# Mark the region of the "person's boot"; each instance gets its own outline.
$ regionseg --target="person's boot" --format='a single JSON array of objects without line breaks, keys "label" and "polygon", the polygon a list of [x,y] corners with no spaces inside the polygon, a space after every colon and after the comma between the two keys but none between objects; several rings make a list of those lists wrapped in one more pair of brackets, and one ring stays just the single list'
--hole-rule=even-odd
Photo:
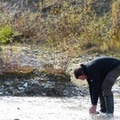
[{"label": "person's boot", "polygon": [[114,100],[113,95],[109,95],[111,96],[105,96],[105,100],[106,110],[106,115],[109,116],[113,116],[114,110]]}]

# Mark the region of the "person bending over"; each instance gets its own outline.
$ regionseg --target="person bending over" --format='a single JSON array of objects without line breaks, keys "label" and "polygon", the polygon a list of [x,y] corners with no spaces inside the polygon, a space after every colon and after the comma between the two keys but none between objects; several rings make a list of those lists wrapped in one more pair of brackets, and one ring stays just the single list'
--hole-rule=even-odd
[{"label": "person bending over", "polygon": [[116,58],[104,56],[105,57],[100,57],[96,58],[89,62],[85,64],[81,64],[79,68],[77,68],[74,70],[74,74],[76,79],[84,80],[86,79],[88,83],[89,87],[90,96],[92,105],[89,110],[90,115],[91,114],[95,114],[99,112],[96,111],[97,107],[98,99],[100,99],[100,112],[108,114],[112,114],[113,116],[114,110],[114,99],[112,91],[112,88],[120,74],[120,60],[116,59]]}]

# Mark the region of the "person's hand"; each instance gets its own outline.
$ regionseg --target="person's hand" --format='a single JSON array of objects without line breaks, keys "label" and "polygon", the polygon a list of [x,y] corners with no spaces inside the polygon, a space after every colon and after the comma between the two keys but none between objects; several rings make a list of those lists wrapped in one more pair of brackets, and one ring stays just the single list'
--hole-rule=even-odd
[{"label": "person's hand", "polygon": [[96,112],[96,107],[97,109],[96,105],[93,105],[89,110],[90,115],[91,114],[95,114]]}]

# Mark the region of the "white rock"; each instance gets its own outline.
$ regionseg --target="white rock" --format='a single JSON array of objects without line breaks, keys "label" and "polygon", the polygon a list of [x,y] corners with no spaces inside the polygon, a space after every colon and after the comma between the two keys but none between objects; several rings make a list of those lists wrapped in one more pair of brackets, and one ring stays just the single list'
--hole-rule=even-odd
[{"label": "white rock", "polygon": [[28,87],[28,83],[26,83],[22,86],[26,88]]}]

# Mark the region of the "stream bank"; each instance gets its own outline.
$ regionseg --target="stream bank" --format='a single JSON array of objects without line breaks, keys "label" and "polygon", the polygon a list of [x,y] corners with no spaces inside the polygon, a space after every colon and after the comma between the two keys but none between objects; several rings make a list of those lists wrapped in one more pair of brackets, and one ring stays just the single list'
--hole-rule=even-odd
[{"label": "stream bank", "polygon": [[[70,75],[68,78],[61,76],[63,77],[58,76],[56,79],[56,76],[49,76],[48,78],[47,74],[38,74],[38,72],[34,71],[28,76],[27,77],[23,76],[13,76],[6,74],[5,76],[1,76],[0,79],[0,119],[3,120],[52,120],[50,119],[65,120],[67,119],[72,120],[108,120],[102,116],[93,116],[89,115],[88,110],[90,106],[90,100],[88,90],[88,86],[85,84],[82,85],[80,81],[76,80],[75,79],[73,73],[74,68],[78,67],[80,63],[87,62],[94,58],[95,57],[102,56],[104,55],[97,54],[95,55],[80,55],[79,57],[72,60],[69,65],[67,71]],[[33,54],[33,50],[32,52],[23,50],[21,54],[11,57],[11,64],[14,65],[13,63],[17,63],[21,66],[31,66],[35,68],[35,70],[41,69],[43,67],[43,63],[47,63],[41,59],[37,59],[38,54],[39,56],[39,51],[34,51],[34,56]],[[112,120],[119,120],[120,118],[119,112],[120,104],[119,106],[120,100],[120,92],[119,81],[117,82],[119,83],[114,86],[113,91],[116,97],[115,100],[115,116]],[[52,61],[52,57],[51,59],[50,57],[48,63]],[[59,80],[59,77],[63,79],[64,81]],[[17,57],[17,61],[15,61],[16,59]]]}]

